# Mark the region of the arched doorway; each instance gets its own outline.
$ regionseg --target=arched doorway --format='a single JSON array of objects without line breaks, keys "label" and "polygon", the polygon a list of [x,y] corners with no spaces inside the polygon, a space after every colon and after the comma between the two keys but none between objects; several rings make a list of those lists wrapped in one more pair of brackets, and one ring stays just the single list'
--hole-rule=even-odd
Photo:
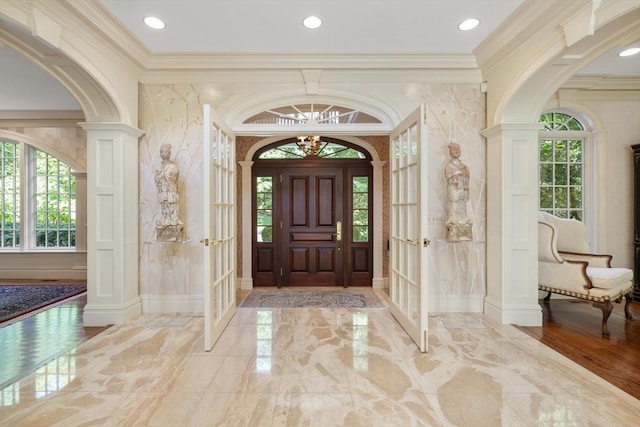
[{"label": "arched doorway", "polygon": [[251,185],[252,210],[251,235],[253,284],[257,286],[334,286],[371,285],[373,277],[373,211],[372,207],[373,187],[373,171],[370,154],[356,145],[337,138],[310,136],[311,137],[286,138],[263,147],[254,152]]}]

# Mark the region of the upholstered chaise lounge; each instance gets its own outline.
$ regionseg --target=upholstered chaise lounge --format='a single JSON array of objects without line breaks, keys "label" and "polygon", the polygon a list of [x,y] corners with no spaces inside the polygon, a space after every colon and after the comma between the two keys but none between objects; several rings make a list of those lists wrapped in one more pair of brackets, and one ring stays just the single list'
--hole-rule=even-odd
[{"label": "upholstered chaise lounge", "polygon": [[583,222],[571,219],[562,219],[541,211],[538,218],[539,238],[539,290],[549,292],[543,301],[549,304],[551,292],[590,301],[603,312],[602,327],[602,334],[608,336],[610,332],[607,326],[607,321],[613,308],[611,301],[620,302],[622,297],[626,297],[625,312],[626,319],[634,320],[629,310],[633,297],[633,271],[626,268],[611,268],[612,255],[590,255]]}]

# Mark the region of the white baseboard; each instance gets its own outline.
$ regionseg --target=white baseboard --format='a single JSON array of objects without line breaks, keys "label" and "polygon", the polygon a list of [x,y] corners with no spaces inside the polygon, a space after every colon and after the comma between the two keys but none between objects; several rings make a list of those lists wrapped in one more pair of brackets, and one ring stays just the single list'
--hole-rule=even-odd
[{"label": "white baseboard", "polygon": [[87,280],[87,272],[86,268],[77,268],[66,270],[10,270],[0,269],[0,279],[5,280],[79,280],[77,281]]}]

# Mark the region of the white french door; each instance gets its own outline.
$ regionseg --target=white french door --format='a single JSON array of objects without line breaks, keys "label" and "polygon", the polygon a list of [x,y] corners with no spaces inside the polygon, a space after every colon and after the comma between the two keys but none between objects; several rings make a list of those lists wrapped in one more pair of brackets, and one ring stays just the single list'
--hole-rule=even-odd
[{"label": "white french door", "polygon": [[390,311],[423,352],[428,351],[427,272],[427,250],[428,240],[426,235],[428,190],[427,167],[427,152],[426,107],[423,105],[406,118],[390,135],[391,185],[391,220],[390,243],[391,254],[390,289]]},{"label": "white french door", "polygon": [[204,295],[205,299],[204,316],[204,339],[205,351],[210,351],[235,313],[236,305],[235,281],[236,277],[236,263],[235,236],[236,232],[235,213],[236,180],[235,173],[235,135],[221,121],[211,109],[209,105],[204,105],[203,113],[204,145],[204,214],[203,218],[204,244]]}]

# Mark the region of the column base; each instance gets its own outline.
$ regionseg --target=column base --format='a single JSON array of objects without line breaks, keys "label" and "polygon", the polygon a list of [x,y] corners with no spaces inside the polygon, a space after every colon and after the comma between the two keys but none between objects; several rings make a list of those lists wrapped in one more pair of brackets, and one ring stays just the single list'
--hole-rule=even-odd
[{"label": "column base", "polygon": [[372,288],[377,289],[383,289],[388,287],[387,284],[387,280],[383,277],[374,277],[372,280]]},{"label": "column base", "polygon": [[240,284],[240,289],[243,290],[252,290],[253,288],[253,282],[252,277],[247,277],[249,278],[238,278],[236,282]]},{"label": "column base", "polygon": [[88,304],[85,306],[83,316],[83,324],[85,327],[104,326],[124,323],[134,319],[140,316],[142,312],[141,298],[137,297],[135,299],[126,304],[120,305],[110,305]]},{"label": "column base", "polygon": [[498,324],[512,324],[522,326],[542,326],[542,310],[539,304],[531,304],[505,307],[495,301],[485,298],[484,307],[485,316],[490,320]]}]

